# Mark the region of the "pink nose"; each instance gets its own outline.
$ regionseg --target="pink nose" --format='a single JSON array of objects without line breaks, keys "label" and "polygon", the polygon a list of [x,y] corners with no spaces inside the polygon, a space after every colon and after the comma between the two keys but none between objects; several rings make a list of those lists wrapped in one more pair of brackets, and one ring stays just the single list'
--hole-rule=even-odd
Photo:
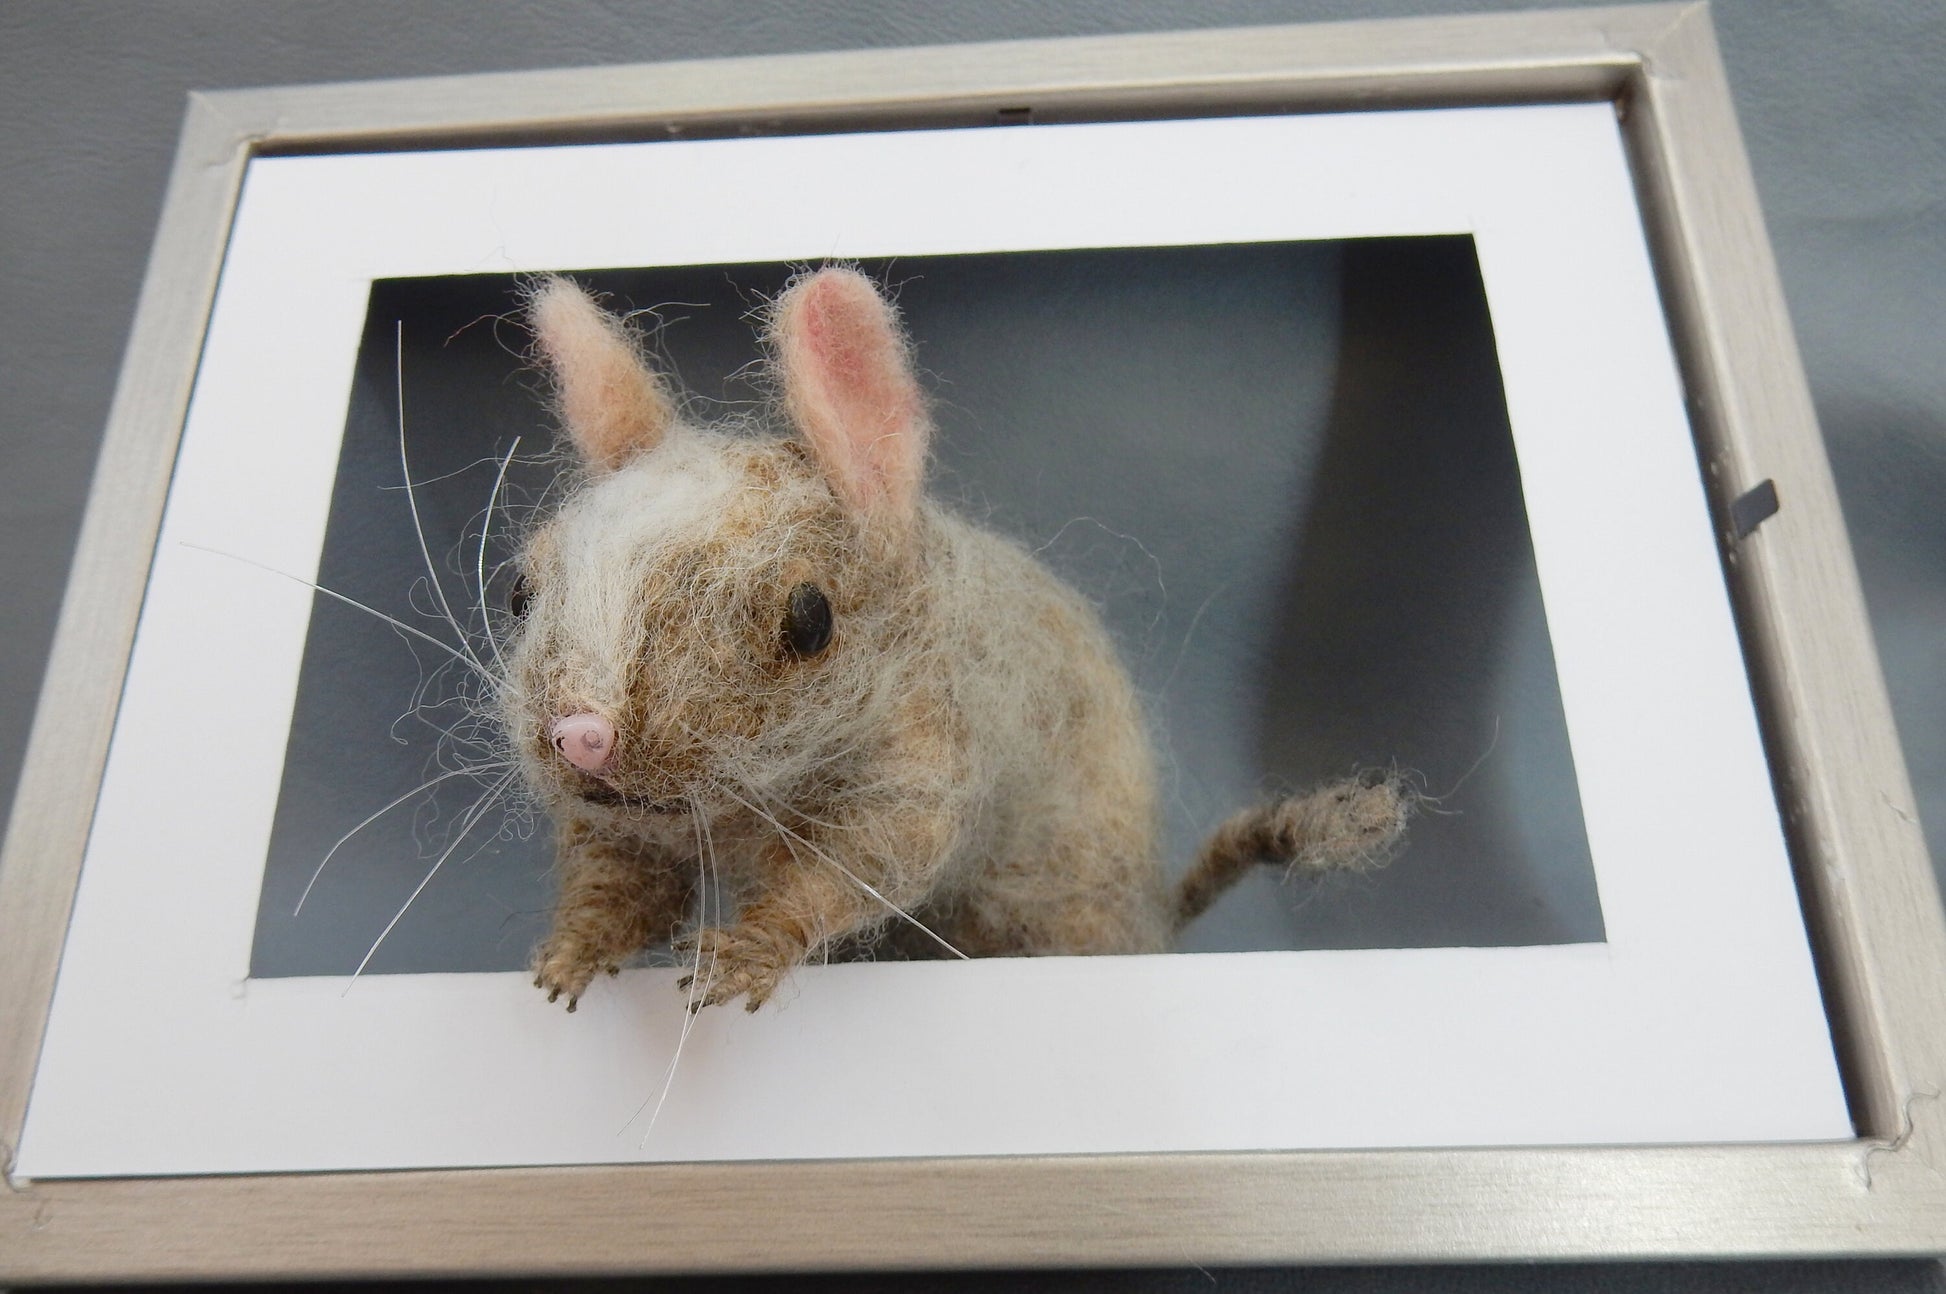
[{"label": "pink nose", "polygon": [[584,772],[597,773],[609,763],[614,751],[616,736],[613,724],[598,714],[582,713],[554,719],[550,725],[550,736],[556,748],[565,759]]}]

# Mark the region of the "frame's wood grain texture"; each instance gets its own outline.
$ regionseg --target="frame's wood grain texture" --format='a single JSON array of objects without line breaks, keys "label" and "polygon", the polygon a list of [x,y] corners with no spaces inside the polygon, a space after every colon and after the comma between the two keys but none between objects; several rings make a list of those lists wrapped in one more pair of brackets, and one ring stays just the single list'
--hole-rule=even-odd
[{"label": "frame's wood grain texture", "polygon": [[11,1168],[71,905],[164,503],[245,161],[236,127],[204,95],[191,96],[101,453],[0,860],[0,1084],[0,1140]]},{"label": "frame's wood grain texture", "polygon": [[1842,526],[1708,24],[1700,5],[1617,9],[756,59],[193,96],[0,868],[0,1138],[18,1138],[88,824],[235,194],[256,152],[985,122],[1001,107],[1032,106],[1038,120],[1616,97],[1626,108],[1649,223],[1718,503],[1766,476],[1777,480],[1784,511],[1732,551],[1738,599],[1864,1140],[1829,1145],[1160,1156],[675,1166],[41,1183],[12,1181],[0,1197],[0,1277],[17,1280],[813,1268],[1928,1252],[1946,1247],[1940,1092],[1946,1070],[1946,940]]},{"label": "frame's wood grain texture", "polygon": [[1769,477],[1785,501],[1779,513],[1741,543],[1725,528],[1722,537],[1780,790],[1856,1120],[1864,1133],[1891,1138],[1916,1130],[1938,1136],[1936,1108],[1915,1106],[1913,1094],[1937,1088],[1914,1075],[1946,1073],[1937,1021],[1946,970],[1939,957],[1941,912],[1834,486],[1710,26],[1698,6],[1645,49],[1630,128],[1665,293],[1674,323],[1711,491],[1723,517],[1731,500]]},{"label": "frame's wood grain texture", "polygon": [[989,124],[996,109],[1031,106],[1037,122],[1321,108],[1611,98],[1636,64],[1635,52],[1674,20],[1681,7],[1648,5],[1578,11],[1273,27],[667,63],[654,65],[223,92],[210,96],[267,151],[370,148],[573,138],[637,138],[913,125]]},{"label": "frame's wood grain texture", "polygon": [[1735,1256],[1905,1251],[1937,1225],[1938,1195],[1915,1190],[1896,1153],[1846,1146],[1142,1156],[747,1164],[70,1183],[34,1186],[32,1215],[41,1228],[15,1265],[21,1278],[101,1279],[137,1271],[146,1278],[500,1274],[536,1270],[576,1274],[967,1266],[1144,1265],[1524,1258]]}]

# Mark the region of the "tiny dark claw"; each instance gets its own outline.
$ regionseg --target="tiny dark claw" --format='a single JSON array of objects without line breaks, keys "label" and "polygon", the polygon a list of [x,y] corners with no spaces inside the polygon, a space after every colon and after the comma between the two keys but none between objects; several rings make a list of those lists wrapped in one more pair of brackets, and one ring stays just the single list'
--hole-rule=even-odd
[{"label": "tiny dark claw", "polygon": [[675,987],[679,991],[687,991],[693,982],[693,976],[683,976],[677,983]]},{"label": "tiny dark claw", "polygon": [[687,1008],[689,1014],[693,1016],[699,1014],[701,1010],[706,1003],[699,1000],[689,1004]]},{"label": "tiny dark claw", "polygon": [[746,1013],[753,1013],[757,1011],[762,1004],[761,1000],[753,997],[746,1000],[745,1009]]},{"label": "tiny dark claw", "polygon": [[547,1000],[550,1003],[557,1001],[560,996],[560,990],[557,987],[549,992]]},{"label": "tiny dark claw", "polygon": [[606,968],[606,972],[609,976],[614,977],[619,976],[620,966],[611,965]]},{"label": "tiny dark claw", "polygon": [[578,997],[570,997],[566,1009],[568,1013],[573,1013],[577,1010]]},{"label": "tiny dark claw", "polygon": [[540,988],[543,984],[542,977],[537,974],[533,981],[533,986],[536,988]]}]

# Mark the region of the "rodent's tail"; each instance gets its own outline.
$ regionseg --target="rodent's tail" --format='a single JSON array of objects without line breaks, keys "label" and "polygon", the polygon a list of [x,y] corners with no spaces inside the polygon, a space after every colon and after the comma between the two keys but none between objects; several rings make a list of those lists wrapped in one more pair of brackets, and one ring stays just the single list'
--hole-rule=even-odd
[{"label": "rodent's tail", "polygon": [[1365,871],[1388,863],[1417,804],[1418,796],[1396,773],[1373,772],[1323,785],[1306,794],[1290,796],[1234,814],[1213,832],[1178,888],[1176,922],[1178,931],[1197,917],[1254,865],[1275,864],[1292,871]]}]

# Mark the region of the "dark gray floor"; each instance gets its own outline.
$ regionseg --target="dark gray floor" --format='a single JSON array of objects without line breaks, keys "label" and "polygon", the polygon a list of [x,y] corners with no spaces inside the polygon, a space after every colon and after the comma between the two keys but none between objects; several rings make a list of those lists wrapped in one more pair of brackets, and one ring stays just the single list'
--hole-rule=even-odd
[{"label": "dark gray floor", "polygon": [[[976,6],[920,0],[627,4],[588,0],[426,0],[406,7],[379,0],[70,4],[54,0],[13,0],[0,9],[0,183],[0,550],[8,554],[7,630],[0,642],[0,785],[15,777],[82,503],[161,197],[184,93],[193,88],[1264,22],[1533,7],[1487,0],[1011,0]],[[1716,20],[1824,429],[1831,447],[1934,856],[1946,850],[1946,524],[1938,504],[1946,490],[1946,126],[1937,77],[1946,64],[1946,19],[1935,0],[1719,0]],[[1934,1263],[1895,1264],[1768,1264],[1221,1273],[1217,1287],[1251,1291],[1465,1291],[1940,1290]],[[823,1289],[1192,1290],[1210,1285],[1197,1272],[818,1280]],[[658,1288],[804,1288],[806,1282],[665,1283]]]}]

